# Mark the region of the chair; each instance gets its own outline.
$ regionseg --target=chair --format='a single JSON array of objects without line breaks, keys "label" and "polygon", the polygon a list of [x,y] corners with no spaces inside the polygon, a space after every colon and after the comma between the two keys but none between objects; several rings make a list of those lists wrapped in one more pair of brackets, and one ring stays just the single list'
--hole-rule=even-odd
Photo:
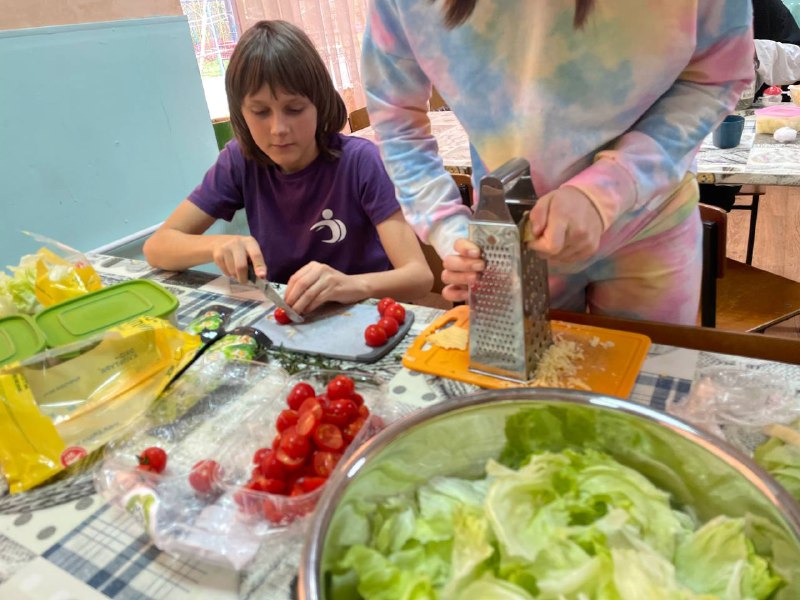
[{"label": "chair", "polygon": [[701,219],[703,223],[703,276],[701,286],[701,302],[700,319],[703,326],[735,331],[744,331],[761,333],[768,328],[800,313],[800,283],[726,257],[727,227],[727,213],[718,207],[700,204]]},{"label": "chair", "polygon": [[348,122],[350,127],[350,131],[353,132],[363,129],[370,126],[370,120],[366,107],[362,107],[351,112],[348,116]]},{"label": "chair", "polygon": [[751,265],[752,261],[757,220],[760,197],[766,193],[766,186],[760,185],[743,185],[736,196],[750,196],[751,200],[750,204],[739,205],[734,204],[731,210],[745,210],[750,211],[748,238],[745,263]]},{"label": "chair", "polygon": [[432,111],[450,110],[450,109],[445,100],[441,96],[438,91],[434,86],[432,90],[431,96],[429,100],[429,110]]}]

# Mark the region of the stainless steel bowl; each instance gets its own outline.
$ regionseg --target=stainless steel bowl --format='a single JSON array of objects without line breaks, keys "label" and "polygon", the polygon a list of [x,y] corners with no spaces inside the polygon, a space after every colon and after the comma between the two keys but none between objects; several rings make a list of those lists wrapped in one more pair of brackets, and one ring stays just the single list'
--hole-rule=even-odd
[{"label": "stainless steel bowl", "polygon": [[481,476],[487,459],[497,457],[505,443],[505,419],[521,410],[538,410],[550,451],[588,445],[645,474],[656,485],[671,493],[676,504],[694,512],[702,523],[720,514],[736,517],[749,516],[747,533],[759,553],[770,558],[774,568],[788,583],[775,597],[781,600],[800,598],[800,507],[786,491],[750,459],[722,441],[668,415],[626,401],[585,392],[542,389],[517,389],[482,392],[433,406],[396,422],[374,437],[337,468],[326,487],[310,525],[300,566],[298,593],[300,600],[326,599],[325,570],[337,559],[338,545],[337,517],[351,499],[386,497],[409,491],[437,475]]}]

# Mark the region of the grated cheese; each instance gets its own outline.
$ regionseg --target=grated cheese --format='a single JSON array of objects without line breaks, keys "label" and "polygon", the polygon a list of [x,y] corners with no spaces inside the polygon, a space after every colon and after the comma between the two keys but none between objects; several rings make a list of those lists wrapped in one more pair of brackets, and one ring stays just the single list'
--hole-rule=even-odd
[{"label": "grated cheese", "polygon": [[589,386],[581,379],[577,375],[579,368],[576,363],[580,363],[584,358],[584,351],[580,344],[574,341],[564,339],[563,335],[558,335],[554,337],[553,343],[545,352],[537,367],[533,380],[527,384],[531,386],[554,387],[566,387],[589,390]]}]

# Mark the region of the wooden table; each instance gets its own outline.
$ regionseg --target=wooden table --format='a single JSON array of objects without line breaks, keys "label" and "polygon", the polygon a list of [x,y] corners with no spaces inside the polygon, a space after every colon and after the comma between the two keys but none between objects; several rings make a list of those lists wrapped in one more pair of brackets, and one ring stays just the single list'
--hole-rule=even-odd
[{"label": "wooden table", "polygon": [[[134,597],[146,600],[229,600],[246,597],[274,600],[290,600],[302,542],[266,544],[248,569],[241,573],[194,558],[175,558],[157,549],[138,521],[94,492],[91,472],[14,496],[3,496],[4,488],[0,487],[0,598],[103,600],[109,597]],[[800,396],[800,367],[786,363],[800,361],[800,341],[710,330],[567,313],[553,313],[554,318],[645,333],[654,341],[628,400],[663,411],[669,402],[686,396],[701,368],[713,365],[730,365],[766,372],[789,383],[794,393]],[[153,269],[141,261],[92,255],[88,256],[106,284],[137,278],[157,280],[179,298],[178,323],[184,327],[201,309],[217,302],[234,308],[233,325],[248,324],[272,308],[232,287],[227,279],[200,272],[170,273]],[[409,335],[386,358],[365,368],[387,379],[390,399],[404,406],[423,407],[477,389],[467,384],[420,374],[403,368],[399,359],[411,342],[442,311],[408,304],[416,318]]]}]

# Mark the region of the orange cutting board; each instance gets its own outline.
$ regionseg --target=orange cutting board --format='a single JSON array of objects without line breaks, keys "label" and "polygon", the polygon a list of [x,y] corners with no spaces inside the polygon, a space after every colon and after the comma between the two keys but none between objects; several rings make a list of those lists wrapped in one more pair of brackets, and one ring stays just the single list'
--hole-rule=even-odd
[{"label": "orange cutting board", "polygon": [[[565,339],[578,343],[583,348],[584,358],[579,362],[576,378],[586,383],[591,390],[597,393],[625,398],[630,395],[642,364],[647,354],[651,342],[649,338],[641,334],[558,321],[551,321],[553,336],[560,335]],[[403,365],[412,370],[458,380],[486,388],[499,388],[520,387],[524,384],[469,371],[469,350],[446,349],[426,343],[427,336],[450,324],[469,329],[469,306],[459,306],[449,311],[435,320],[416,338],[403,357]]]}]

